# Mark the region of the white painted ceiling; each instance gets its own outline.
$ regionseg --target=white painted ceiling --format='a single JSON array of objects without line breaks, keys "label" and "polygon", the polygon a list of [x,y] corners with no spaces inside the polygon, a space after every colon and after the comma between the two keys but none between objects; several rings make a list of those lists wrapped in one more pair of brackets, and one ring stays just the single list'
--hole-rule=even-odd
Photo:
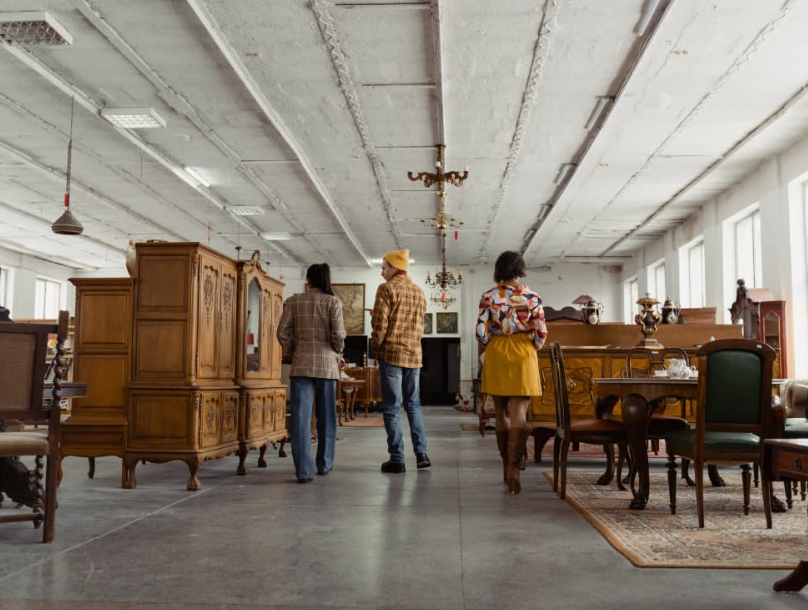
[{"label": "white painted ceiling", "polygon": [[[808,1],[797,0],[311,0],[0,0],[0,12],[47,10],[72,34],[72,46],[45,46],[0,42],[0,245],[80,268],[121,267],[127,242],[154,238],[202,242],[235,257],[237,245],[285,267],[327,261],[338,267],[365,266],[391,248],[408,247],[418,263],[439,263],[440,240],[421,220],[438,212],[436,192],[406,178],[408,171],[435,171],[435,144],[446,143],[446,170],[469,168],[470,176],[462,187],[447,186],[447,210],[465,225],[446,246],[451,266],[485,263],[503,249],[522,249],[533,266],[571,259],[617,262],[675,226],[770,155],[785,149],[808,132]],[[49,224],[61,214],[72,96],[75,102],[71,208],[86,228],[81,238],[51,234]],[[164,129],[121,131],[99,116],[104,107],[152,107],[167,121]],[[233,206],[260,206],[265,214],[237,219],[226,210]],[[266,242],[259,233],[289,231],[290,241]],[[205,188],[185,171],[192,167],[212,185]],[[592,114],[602,96],[610,99],[600,116]],[[651,16],[643,37],[637,34],[644,16]]]}]

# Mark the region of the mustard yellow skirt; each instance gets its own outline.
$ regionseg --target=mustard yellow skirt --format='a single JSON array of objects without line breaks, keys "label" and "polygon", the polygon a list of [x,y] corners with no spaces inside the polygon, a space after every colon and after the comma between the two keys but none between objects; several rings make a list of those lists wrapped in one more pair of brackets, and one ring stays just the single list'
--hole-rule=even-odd
[{"label": "mustard yellow skirt", "polygon": [[518,333],[513,335],[493,335],[486,348],[481,384],[483,393],[498,396],[542,396],[537,355],[530,333]]}]

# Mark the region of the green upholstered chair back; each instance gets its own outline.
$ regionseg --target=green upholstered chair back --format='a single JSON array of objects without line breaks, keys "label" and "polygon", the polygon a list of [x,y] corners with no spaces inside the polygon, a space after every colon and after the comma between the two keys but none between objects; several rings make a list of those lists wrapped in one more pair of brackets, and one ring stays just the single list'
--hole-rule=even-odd
[{"label": "green upholstered chair back", "polygon": [[710,423],[728,422],[746,424],[760,424],[761,410],[759,401],[761,392],[761,378],[763,362],[756,354],[737,350],[725,350],[710,354],[707,358],[707,391],[705,409],[705,422]]},{"label": "green upholstered chair back", "polygon": [[707,425],[724,424],[747,426],[760,426],[768,430],[771,417],[771,392],[772,370],[775,354],[772,348],[760,342],[743,339],[727,339],[706,343],[696,354],[699,359],[700,393],[699,401],[700,417]]}]

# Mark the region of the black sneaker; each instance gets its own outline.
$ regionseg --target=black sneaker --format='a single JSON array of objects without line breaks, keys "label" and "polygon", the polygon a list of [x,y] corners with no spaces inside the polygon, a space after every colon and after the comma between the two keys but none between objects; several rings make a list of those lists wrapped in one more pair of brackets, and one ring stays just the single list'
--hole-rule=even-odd
[{"label": "black sneaker", "polygon": [[401,463],[397,462],[388,461],[381,464],[381,471],[385,473],[404,473],[406,470],[405,464],[402,461]]},{"label": "black sneaker", "polygon": [[297,481],[300,484],[304,484],[309,483],[313,481],[313,478],[298,478]]},{"label": "black sneaker", "polygon": [[416,455],[417,463],[417,469],[428,468],[431,466],[431,461],[426,453],[421,453]]}]

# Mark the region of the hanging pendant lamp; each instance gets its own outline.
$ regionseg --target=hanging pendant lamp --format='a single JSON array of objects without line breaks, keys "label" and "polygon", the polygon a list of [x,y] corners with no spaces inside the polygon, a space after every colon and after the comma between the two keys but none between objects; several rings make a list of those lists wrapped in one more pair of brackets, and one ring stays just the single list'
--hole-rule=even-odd
[{"label": "hanging pendant lamp", "polygon": [[64,203],[65,209],[63,213],[51,226],[53,232],[57,234],[66,235],[80,235],[83,231],[83,227],[70,210],[70,192],[71,172],[72,150],[73,124],[74,104],[74,99],[71,104],[71,116],[70,137],[68,145],[66,177],[66,187],[64,197]]}]

